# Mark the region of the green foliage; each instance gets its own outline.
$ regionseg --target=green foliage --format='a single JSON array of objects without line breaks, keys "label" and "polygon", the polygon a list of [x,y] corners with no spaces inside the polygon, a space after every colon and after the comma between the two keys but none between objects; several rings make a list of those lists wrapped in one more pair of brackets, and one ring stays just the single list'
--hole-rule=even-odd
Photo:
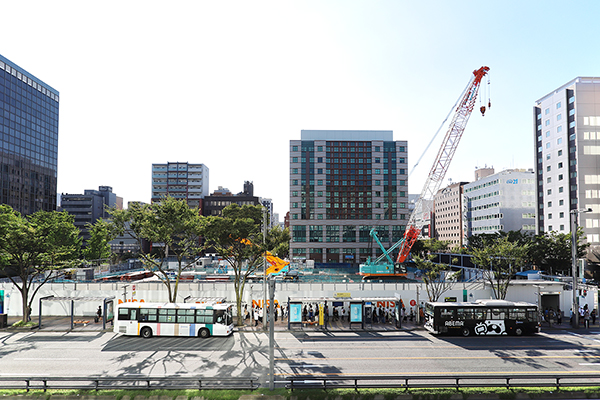
[{"label": "green foliage", "polygon": [[[28,216],[23,216],[7,205],[0,205],[0,272],[5,273],[21,293],[23,308],[23,321],[27,322],[33,299],[43,284],[47,282],[52,276],[51,272],[60,270],[74,264],[78,257],[81,245],[78,228],[74,224],[74,217],[66,212],[55,212],[40,211]],[[31,294],[30,292],[34,281],[41,282]]]},{"label": "green foliage", "polygon": [[511,242],[508,236],[502,236],[494,242],[481,249],[473,249],[474,263],[482,270],[484,277],[492,287],[496,299],[500,299],[505,300],[509,285],[515,273],[519,271],[526,263],[529,248],[529,244],[520,244],[516,242]]},{"label": "green foliage", "polygon": [[[179,280],[182,272],[192,266],[200,256],[203,248],[200,243],[201,223],[202,218],[199,214],[199,210],[190,208],[185,201],[166,196],[159,203],[147,204],[134,203],[126,210],[111,209],[109,212],[112,218],[111,225],[108,229],[120,235],[125,234],[135,239],[142,250],[140,256],[146,269],[153,272],[165,285],[168,292],[169,302],[176,302]],[[177,259],[177,268],[174,282],[170,281],[167,259],[170,255]],[[148,243],[152,245],[152,251],[144,251]]]},{"label": "green foliage", "polygon": [[448,250],[448,242],[438,240],[434,238],[423,240],[417,240],[414,244],[411,250],[412,254],[417,256],[423,258],[427,257],[427,254],[430,253],[444,252]]},{"label": "green foliage", "polygon": [[86,260],[97,260],[110,258],[111,254],[111,249],[109,243],[112,240],[118,235],[114,225],[105,220],[100,219],[93,224],[89,224],[85,225],[88,229],[91,237],[87,242],[87,247],[82,251],[83,255]]}]

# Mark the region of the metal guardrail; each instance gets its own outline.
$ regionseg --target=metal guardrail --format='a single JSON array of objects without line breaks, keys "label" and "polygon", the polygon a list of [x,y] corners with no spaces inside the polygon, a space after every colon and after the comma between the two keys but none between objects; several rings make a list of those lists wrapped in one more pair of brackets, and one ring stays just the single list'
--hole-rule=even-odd
[{"label": "metal guardrail", "polygon": [[213,389],[248,389],[253,390],[259,387],[256,377],[195,377],[181,376],[159,377],[48,377],[2,376],[0,380],[0,389],[15,389],[36,390],[63,389],[105,390],[114,389],[146,390],[163,389],[194,389],[198,390]]},{"label": "metal guardrail", "polygon": [[439,388],[452,388],[458,390],[462,388],[487,387],[504,388],[510,389],[520,387],[549,387],[559,389],[563,387],[589,387],[600,386],[600,374],[596,373],[590,374],[529,374],[525,374],[463,375],[376,375],[354,376],[324,375],[298,375],[286,376],[287,383],[285,387],[292,390],[299,389],[321,389],[352,388],[356,390],[370,388],[396,388],[407,389],[426,388],[430,389]]}]

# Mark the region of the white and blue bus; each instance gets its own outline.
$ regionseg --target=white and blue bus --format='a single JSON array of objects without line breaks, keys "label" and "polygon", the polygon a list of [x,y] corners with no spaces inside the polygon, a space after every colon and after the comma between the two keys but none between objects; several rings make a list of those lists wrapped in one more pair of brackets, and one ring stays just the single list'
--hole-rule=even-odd
[{"label": "white and blue bus", "polygon": [[136,335],[146,338],[154,336],[196,336],[204,338],[212,336],[227,336],[232,334],[234,326],[232,313],[233,305],[225,303],[159,303],[129,302],[119,304],[117,310],[117,316],[114,327],[114,332],[126,335]]},{"label": "white and blue bus", "polygon": [[425,302],[425,329],[434,334],[457,334],[465,336],[515,335],[532,334],[540,332],[540,319],[537,305],[523,302],[515,302],[500,300],[478,300],[474,302]]}]

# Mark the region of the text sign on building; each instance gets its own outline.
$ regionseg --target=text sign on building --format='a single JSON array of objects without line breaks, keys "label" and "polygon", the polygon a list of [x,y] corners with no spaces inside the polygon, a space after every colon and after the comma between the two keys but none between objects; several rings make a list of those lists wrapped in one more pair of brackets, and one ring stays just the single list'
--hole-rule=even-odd
[{"label": "text sign on building", "polygon": [[508,184],[518,184],[518,179],[507,179],[506,182]]}]

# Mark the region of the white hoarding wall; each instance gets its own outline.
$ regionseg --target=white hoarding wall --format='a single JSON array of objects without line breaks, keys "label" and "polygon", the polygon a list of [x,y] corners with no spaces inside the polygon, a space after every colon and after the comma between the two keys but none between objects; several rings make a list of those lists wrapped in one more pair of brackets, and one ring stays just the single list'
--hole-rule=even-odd
[{"label": "white hoarding wall", "polygon": [[[296,299],[300,298],[339,297],[341,301],[348,301],[350,297],[354,298],[401,297],[408,311],[412,305],[429,301],[424,283],[299,283],[277,282],[275,297],[277,303],[285,305],[289,297]],[[101,298],[115,297],[115,301],[167,302],[167,291],[161,282],[129,283],[52,283],[43,285],[36,296],[32,306],[32,315],[39,316],[39,299],[46,296],[82,298],[86,297]],[[572,304],[572,292],[565,287],[563,283],[547,281],[523,281],[513,281],[508,293],[507,300],[528,302],[545,306],[559,307],[567,318]],[[215,282],[179,283],[178,302],[183,302],[186,297],[217,297],[226,298],[228,302],[236,303],[233,283]],[[452,289],[444,293],[439,300],[474,301],[478,299],[491,299],[493,293],[489,285],[482,283],[456,283]],[[13,316],[22,316],[22,305],[20,292],[10,283],[0,283],[0,290],[4,290],[4,313]],[[265,297],[262,282],[246,284],[242,303],[262,305]],[[70,316],[71,301],[43,301],[43,316]],[[583,286],[579,299],[580,305],[588,304],[589,309],[598,309],[598,288],[593,286]],[[80,300],[74,302],[74,315],[79,316],[93,316],[101,302]]]}]

